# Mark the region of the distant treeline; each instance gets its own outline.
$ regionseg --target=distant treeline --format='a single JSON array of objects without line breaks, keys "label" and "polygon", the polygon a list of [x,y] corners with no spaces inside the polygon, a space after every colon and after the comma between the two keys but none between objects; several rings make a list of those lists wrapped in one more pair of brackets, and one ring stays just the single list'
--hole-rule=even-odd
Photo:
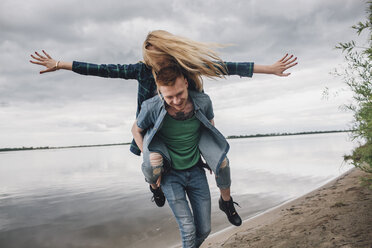
[{"label": "distant treeline", "polygon": [[247,138],[261,137],[280,136],[300,135],[316,134],[333,133],[347,132],[351,132],[353,130],[333,130],[331,131],[312,131],[306,132],[288,133],[274,133],[264,134],[246,135],[232,135],[227,137],[227,139]]},{"label": "distant treeline", "polygon": [[[260,137],[281,136],[297,135],[312,134],[332,133],[349,132],[353,130],[335,130],[333,131],[313,131],[309,132],[287,133],[274,133],[266,134],[244,135],[236,135],[228,136],[227,139],[247,138]],[[53,149],[75,148],[92,147],[108,146],[127,145],[132,144],[130,143],[118,143],[114,144],[110,144],[88,145],[72,146],[52,147],[47,146],[43,147],[32,147],[10,148],[0,148],[0,152],[10,151],[31,150]]]},{"label": "distant treeline", "polygon": [[43,147],[30,147],[12,148],[0,148],[0,152],[11,151],[29,150],[33,150],[52,149],[58,149],[71,148],[75,148],[92,147],[109,146],[124,145],[128,145],[131,143],[117,143],[113,144],[107,144],[89,145],[70,146],[55,147],[51,147],[47,146]]}]

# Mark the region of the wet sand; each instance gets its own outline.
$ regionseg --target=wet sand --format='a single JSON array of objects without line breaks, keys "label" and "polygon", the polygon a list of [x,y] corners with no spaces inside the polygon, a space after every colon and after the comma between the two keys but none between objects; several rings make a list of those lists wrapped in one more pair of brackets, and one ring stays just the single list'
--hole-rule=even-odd
[{"label": "wet sand", "polygon": [[293,201],[284,204],[272,210],[245,221],[240,227],[232,227],[213,235],[206,240],[201,248],[213,248],[222,247],[226,248],[239,247],[284,247],[288,248],[301,247],[309,248],[318,247],[336,247],[353,248],[357,247],[372,248],[372,191],[360,185],[360,179],[358,179],[366,173],[356,169],[352,169],[341,176],[318,189]]}]

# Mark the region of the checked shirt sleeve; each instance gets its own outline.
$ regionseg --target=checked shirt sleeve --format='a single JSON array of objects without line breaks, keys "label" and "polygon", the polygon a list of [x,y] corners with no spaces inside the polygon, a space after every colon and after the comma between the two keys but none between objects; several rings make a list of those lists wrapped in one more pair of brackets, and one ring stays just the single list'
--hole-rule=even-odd
[{"label": "checked shirt sleeve", "polygon": [[242,77],[252,77],[253,73],[254,63],[252,62],[224,62],[225,65],[227,69],[227,75],[238,75]]},{"label": "checked shirt sleeve", "polygon": [[145,65],[141,63],[133,64],[122,64],[124,65],[116,64],[102,64],[98,65],[98,64],[87,63],[83,62],[73,61],[72,71],[73,71],[79,74],[86,75],[101,76],[99,77],[113,78],[134,79],[138,79],[142,68]]}]

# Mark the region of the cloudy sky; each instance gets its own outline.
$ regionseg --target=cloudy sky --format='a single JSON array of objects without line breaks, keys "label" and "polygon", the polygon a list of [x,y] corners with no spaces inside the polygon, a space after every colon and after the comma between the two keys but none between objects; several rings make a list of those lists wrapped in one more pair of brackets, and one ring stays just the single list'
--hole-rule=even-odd
[{"label": "cloudy sky", "polygon": [[[137,82],[132,80],[110,79],[79,75],[69,71],[61,71],[40,75],[41,67],[29,63],[31,53],[45,49],[55,59],[66,61],[82,61],[102,64],[115,63],[134,63],[141,60],[141,45],[150,30],[163,29],[199,41],[235,44],[218,52],[225,61],[247,61],[259,64],[272,64],[287,52],[297,55],[299,64],[290,70],[292,74],[285,78],[268,75],[255,75],[251,78],[230,77],[225,80],[205,80],[205,90],[211,97],[214,103],[216,125],[225,135],[345,129],[349,127],[352,117],[350,113],[340,110],[339,106],[350,101],[350,93],[343,90],[341,79],[329,74],[334,68],[343,66],[343,55],[333,47],[339,42],[358,38],[350,27],[359,21],[365,19],[366,2],[359,0],[224,0],[168,0],[146,1],[113,0],[99,1],[93,0],[65,1],[34,0],[30,1],[12,0],[1,0],[0,8],[0,147],[41,146],[56,146],[129,142],[131,138],[130,129],[135,117]],[[322,98],[322,93],[326,87],[330,88],[328,99]]]}]

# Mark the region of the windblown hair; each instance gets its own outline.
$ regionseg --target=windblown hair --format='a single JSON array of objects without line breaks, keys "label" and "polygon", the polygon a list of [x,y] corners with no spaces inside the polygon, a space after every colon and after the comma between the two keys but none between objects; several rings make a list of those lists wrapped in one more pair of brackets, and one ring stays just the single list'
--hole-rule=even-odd
[{"label": "windblown hair", "polygon": [[158,72],[156,76],[156,83],[158,87],[161,86],[171,86],[175,85],[177,78],[182,77],[180,76],[184,77],[184,75],[180,67],[176,64],[172,64],[172,65],[161,68]]},{"label": "windblown hair", "polygon": [[163,30],[156,30],[149,33],[143,45],[143,53],[144,63],[152,69],[154,77],[156,78],[156,73],[161,69],[157,62],[162,61],[165,65],[170,63],[172,64],[177,63],[182,69],[187,79],[194,82],[197,90],[201,91],[203,88],[203,84],[202,75],[212,79],[216,77],[223,78],[227,74],[225,65],[218,55],[212,48],[222,47],[223,46],[215,43],[209,43],[197,42],[183,37],[177,36]]}]

